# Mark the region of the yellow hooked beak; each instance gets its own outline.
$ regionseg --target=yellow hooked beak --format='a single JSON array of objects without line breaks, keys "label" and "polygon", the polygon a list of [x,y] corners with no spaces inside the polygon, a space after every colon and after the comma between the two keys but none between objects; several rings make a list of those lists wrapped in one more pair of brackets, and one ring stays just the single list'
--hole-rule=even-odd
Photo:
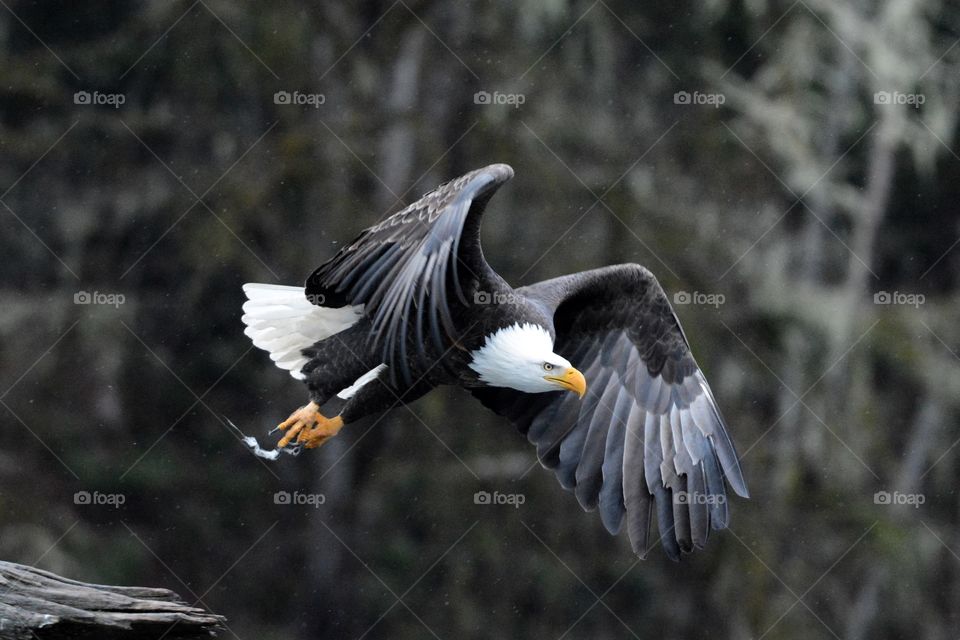
[{"label": "yellow hooked beak", "polygon": [[587,386],[585,378],[581,372],[573,367],[569,367],[563,375],[557,376],[544,376],[544,379],[556,383],[563,388],[577,393],[581,400],[586,392]]}]

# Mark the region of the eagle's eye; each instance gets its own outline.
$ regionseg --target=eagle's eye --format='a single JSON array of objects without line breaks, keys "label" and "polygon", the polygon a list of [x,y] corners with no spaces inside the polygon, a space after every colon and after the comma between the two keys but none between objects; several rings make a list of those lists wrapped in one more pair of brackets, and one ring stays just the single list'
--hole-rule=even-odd
[{"label": "eagle's eye", "polygon": [[548,362],[544,362],[542,366],[545,371],[551,371],[554,369],[554,365]]}]

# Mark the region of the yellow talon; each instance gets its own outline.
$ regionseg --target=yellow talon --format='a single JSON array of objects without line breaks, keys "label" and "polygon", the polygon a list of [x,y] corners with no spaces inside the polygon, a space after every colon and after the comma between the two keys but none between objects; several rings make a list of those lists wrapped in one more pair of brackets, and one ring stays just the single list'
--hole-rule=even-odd
[{"label": "yellow talon", "polygon": [[328,440],[338,434],[344,423],[341,417],[337,416],[328,419],[321,416],[321,420],[317,424],[316,428],[300,431],[297,442],[308,449],[316,448],[324,444]]},{"label": "yellow talon", "polygon": [[328,419],[320,413],[320,407],[312,400],[309,404],[295,411],[283,422],[276,427],[286,432],[277,446],[282,449],[295,440],[306,448],[317,448],[339,432],[343,425],[343,420],[339,415]]}]

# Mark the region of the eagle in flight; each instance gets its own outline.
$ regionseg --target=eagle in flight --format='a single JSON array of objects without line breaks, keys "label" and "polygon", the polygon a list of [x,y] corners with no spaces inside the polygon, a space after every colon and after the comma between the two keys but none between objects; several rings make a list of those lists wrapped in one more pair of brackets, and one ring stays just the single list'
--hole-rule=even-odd
[{"label": "eagle in flight", "polygon": [[[480,241],[480,222],[487,200],[514,174],[511,166],[495,163],[445,183],[409,206],[369,228],[312,273],[303,287],[251,283],[244,285],[246,335],[280,367],[308,386],[310,401],[277,427],[285,432],[276,449],[291,453],[320,446],[349,423],[415,400],[439,385],[460,385],[495,412],[509,420],[533,443],[542,466],[553,469],[562,487],[573,491],[584,510],[598,510],[605,528],[615,535],[625,524],[633,550],[643,557],[658,541],[672,560],[705,544],[710,530],[726,528],[729,519],[724,477],[738,495],[749,497],[738,457],[710,387],[694,360],[679,321],[659,283],[648,269],[636,264],[613,265],[513,288],[485,262]],[[328,418],[320,409],[339,397],[339,414]],[[650,533],[654,511],[660,535]]]}]

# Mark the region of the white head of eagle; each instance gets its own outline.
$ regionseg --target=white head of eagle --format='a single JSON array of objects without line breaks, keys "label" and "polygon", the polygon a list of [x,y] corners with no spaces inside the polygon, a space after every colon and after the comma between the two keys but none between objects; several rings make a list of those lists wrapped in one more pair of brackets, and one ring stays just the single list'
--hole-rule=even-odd
[{"label": "white head of eagle", "polygon": [[582,397],[586,390],[585,378],[567,359],[553,352],[553,341],[548,331],[536,323],[515,324],[500,329],[487,337],[484,345],[472,354],[473,358],[469,367],[479,374],[479,379],[490,386],[505,387],[529,393],[534,393],[563,390],[574,391]]}]

